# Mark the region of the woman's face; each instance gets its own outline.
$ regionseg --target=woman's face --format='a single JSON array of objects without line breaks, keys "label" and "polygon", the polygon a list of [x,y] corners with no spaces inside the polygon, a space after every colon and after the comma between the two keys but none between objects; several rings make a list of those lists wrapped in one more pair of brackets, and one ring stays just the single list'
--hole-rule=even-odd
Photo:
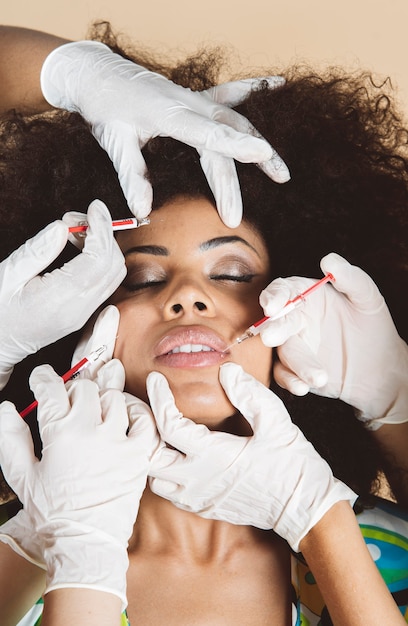
[{"label": "woman's face", "polygon": [[222,223],[214,207],[205,199],[191,199],[179,198],[151,213],[151,225],[119,233],[117,240],[126,258],[127,276],[110,301],[120,309],[120,323],[114,355],[122,361],[126,371],[126,390],[147,401],[145,380],[150,371],[159,371],[165,375],[175,398],[178,409],[187,417],[215,428],[235,412],[220,384],[218,379],[220,365],[228,361],[237,363],[267,386],[270,381],[272,351],[257,337],[224,351],[244,330],[263,315],[258,299],[260,292],[269,281],[269,264],[267,251],[262,239],[250,226],[244,223],[232,231]]}]

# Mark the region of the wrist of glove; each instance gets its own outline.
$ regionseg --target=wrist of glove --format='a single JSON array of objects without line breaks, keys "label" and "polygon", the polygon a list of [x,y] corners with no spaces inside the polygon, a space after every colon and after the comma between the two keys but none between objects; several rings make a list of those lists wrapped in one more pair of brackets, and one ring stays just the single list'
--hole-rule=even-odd
[{"label": "wrist of glove", "polygon": [[69,587],[86,587],[111,592],[115,589],[126,607],[126,594],[120,591],[124,589],[123,573],[127,571],[128,561],[126,546],[112,539],[111,535],[99,532],[92,526],[69,523],[65,520],[44,525],[38,528],[33,528],[33,522],[23,509],[18,514],[0,527],[0,541],[7,544],[18,554],[41,569],[46,570],[46,593],[55,589]]},{"label": "wrist of glove", "polygon": [[30,562],[42,569],[46,569],[44,558],[44,551],[42,543],[38,534],[34,530],[30,519],[26,512],[23,508],[16,515],[0,526],[0,541],[7,544],[18,554]]},{"label": "wrist of glove", "polygon": [[180,415],[165,378],[156,371],[148,376],[147,385],[151,405],[162,440],[176,449],[172,449],[162,445],[155,454],[149,472],[151,489],[157,494],[170,500],[180,508],[198,513],[203,517],[221,520],[236,524],[253,525],[263,529],[272,529],[288,541],[293,550],[298,551],[300,542],[308,532],[337,501],[346,500],[353,504],[357,496],[353,491],[334,477],[330,468],[291,420],[283,404],[271,391],[234,364],[229,363],[220,367],[220,381],[229,399],[251,425],[253,432],[252,437],[239,437],[207,429],[204,425],[198,425]]},{"label": "wrist of glove", "polygon": [[43,448],[41,462],[34,456],[32,439],[28,428],[10,403],[4,402],[0,408],[0,462],[6,479],[17,494],[24,507],[31,531],[37,538],[47,568],[47,590],[71,586],[92,588],[111,592],[119,596],[126,606],[127,545],[138,511],[139,501],[146,483],[146,478],[151,456],[157,444],[157,435],[150,411],[144,403],[122,392],[124,381],[123,367],[117,360],[111,360],[98,373],[98,381],[104,385],[100,391],[97,384],[88,380],[75,380],[66,386],[48,365],[36,368],[30,378],[30,384],[38,403],[38,419]]},{"label": "wrist of glove", "polygon": [[399,337],[399,348],[397,354],[393,354],[391,362],[384,361],[384,369],[386,372],[383,378],[381,387],[370,401],[372,402],[362,403],[362,407],[356,410],[356,417],[365,424],[366,428],[370,430],[378,430],[382,425],[389,424],[400,424],[408,422],[408,345]]},{"label": "wrist of glove", "polygon": [[46,586],[45,593],[58,589],[72,587],[88,588],[112,593],[120,597],[123,611],[127,604],[126,591],[126,574],[128,566],[127,540],[123,541],[117,540],[114,534],[96,528],[92,521],[89,525],[64,519],[61,515],[61,519],[48,522],[37,528],[41,541],[46,569]]}]

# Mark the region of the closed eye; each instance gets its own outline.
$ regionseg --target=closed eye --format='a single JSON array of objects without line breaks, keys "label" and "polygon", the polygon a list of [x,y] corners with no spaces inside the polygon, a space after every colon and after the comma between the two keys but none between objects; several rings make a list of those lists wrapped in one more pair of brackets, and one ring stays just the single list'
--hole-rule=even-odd
[{"label": "closed eye", "polygon": [[218,274],[216,275],[212,275],[209,277],[213,280],[222,281],[242,282],[246,283],[250,283],[253,279],[255,276],[255,274],[236,275],[226,274]]},{"label": "closed eye", "polygon": [[125,281],[121,284],[127,291],[131,292],[135,292],[140,291],[144,289],[157,287],[163,285],[167,281],[163,280],[149,281],[135,283],[137,282],[132,283]]}]

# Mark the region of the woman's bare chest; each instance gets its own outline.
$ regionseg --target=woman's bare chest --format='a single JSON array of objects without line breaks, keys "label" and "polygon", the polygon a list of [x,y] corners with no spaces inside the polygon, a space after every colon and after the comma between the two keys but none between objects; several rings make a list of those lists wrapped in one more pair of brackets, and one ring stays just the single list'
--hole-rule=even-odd
[{"label": "woman's bare chest", "polygon": [[286,550],[279,549],[246,556],[241,559],[234,559],[225,563],[205,563],[198,565],[157,558],[131,560],[128,577],[128,615],[131,626],[237,626],[291,626],[291,614],[290,560]]}]

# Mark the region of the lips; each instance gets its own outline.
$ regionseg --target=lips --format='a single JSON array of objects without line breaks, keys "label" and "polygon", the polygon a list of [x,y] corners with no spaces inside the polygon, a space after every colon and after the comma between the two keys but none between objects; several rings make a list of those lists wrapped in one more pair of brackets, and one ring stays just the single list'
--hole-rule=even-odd
[{"label": "lips", "polygon": [[221,337],[210,329],[197,326],[191,327],[185,328],[176,328],[169,332],[159,341],[154,350],[154,356],[162,364],[174,367],[203,367],[218,364],[225,358],[225,350],[227,345]]}]

